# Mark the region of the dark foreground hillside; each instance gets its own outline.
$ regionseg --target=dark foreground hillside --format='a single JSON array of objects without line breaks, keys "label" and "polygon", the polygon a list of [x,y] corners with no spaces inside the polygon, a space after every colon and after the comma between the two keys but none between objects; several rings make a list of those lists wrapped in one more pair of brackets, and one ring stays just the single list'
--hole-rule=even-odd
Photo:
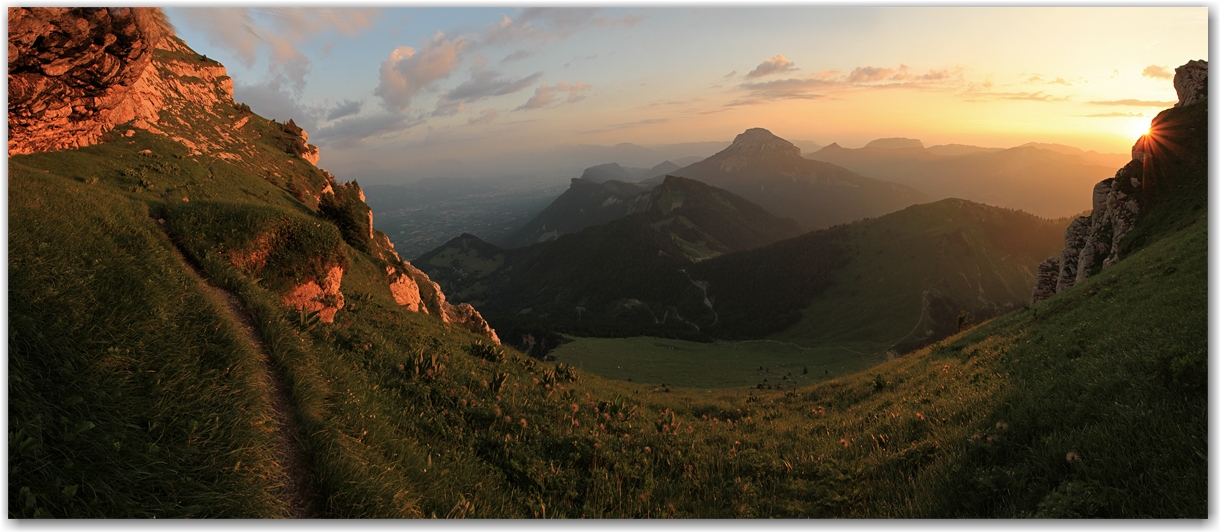
[{"label": "dark foreground hillside", "polygon": [[[1121,261],[1049,299],[860,374],[786,392],[652,389],[585,375],[566,366],[541,363],[467,329],[470,321],[442,320],[469,309],[444,303],[360,222],[368,214],[357,186],[340,184],[311,165],[302,133],[251,114],[224,98],[208,106],[229,136],[203,152],[143,126],[76,149],[10,156],[8,509],[10,518],[328,517],[332,518],[471,517],[1207,517],[1206,210],[1163,212],[1206,191],[1206,152],[1165,153],[1163,163],[1194,157],[1149,206],[1141,238]],[[1206,100],[1168,115],[1205,132]],[[165,54],[155,61],[214,66],[185,49]],[[288,295],[311,282],[328,287],[298,307]],[[208,125],[195,107],[184,105],[184,124]],[[71,26],[95,11],[56,10]],[[247,170],[270,165],[279,176]],[[234,165],[218,153],[243,154]]]}]

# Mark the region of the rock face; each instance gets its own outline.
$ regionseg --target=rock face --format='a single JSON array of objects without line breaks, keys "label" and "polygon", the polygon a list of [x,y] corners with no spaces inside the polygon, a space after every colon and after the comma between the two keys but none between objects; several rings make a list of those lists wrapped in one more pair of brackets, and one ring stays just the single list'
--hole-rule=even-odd
[{"label": "rock face", "polygon": [[159,10],[147,8],[14,8],[9,8],[9,155],[80,147],[95,144],[105,132],[117,125],[138,118],[128,97],[152,60],[153,50],[163,38],[171,33]]},{"label": "rock face", "polygon": [[377,232],[374,241],[381,251],[379,255],[385,260],[395,265],[386,267],[386,272],[391,292],[396,302],[410,310],[434,316],[446,323],[457,325],[465,329],[488,338],[498,345],[502,343],[496,333],[476,309],[467,303],[456,305],[449,303],[439,285],[426,274],[398,256],[389,240],[383,233]]},{"label": "rock face", "polygon": [[1207,98],[1208,90],[1208,61],[1192,60],[1176,69],[1173,83],[1179,99],[1175,107],[1188,105],[1200,99]]},{"label": "rock face", "polygon": [[[1065,231],[1065,247],[1060,256],[1046,259],[1039,267],[1039,272],[1030,303],[1035,304],[1075,285],[1120,260],[1119,252],[1122,239],[1135,225],[1141,212],[1141,200],[1149,170],[1155,163],[1152,146],[1153,140],[1146,135],[1136,142],[1132,149],[1132,160],[1111,178],[1101,181],[1094,187],[1091,214],[1075,219]],[[1207,61],[1191,61],[1178,69],[1174,81],[1179,100],[1175,107],[1187,105],[1207,97]],[[1154,132],[1157,123],[1154,119]]]},{"label": "rock face", "polygon": [[327,323],[333,323],[335,314],[344,307],[344,297],[340,290],[343,273],[343,269],[337,265],[328,270],[326,277],[319,282],[311,281],[296,287],[281,296],[281,301],[286,307],[296,309],[303,309],[308,312],[318,312],[320,321]]}]

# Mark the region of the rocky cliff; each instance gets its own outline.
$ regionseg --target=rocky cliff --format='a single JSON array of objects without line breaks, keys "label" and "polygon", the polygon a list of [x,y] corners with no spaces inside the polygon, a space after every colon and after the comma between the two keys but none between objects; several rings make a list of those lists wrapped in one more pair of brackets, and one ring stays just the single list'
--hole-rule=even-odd
[{"label": "rocky cliff", "polygon": [[[190,157],[206,167],[209,181],[215,179],[213,167],[260,177],[277,186],[322,218],[334,224],[347,244],[382,261],[387,273],[384,282],[398,303],[498,341],[495,333],[472,306],[447,304],[443,292],[423,273],[398,257],[386,236],[373,228],[371,212],[357,183],[341,183],[326,171],[317,169],[318,147],[308,144],[308,133],[290,120],[285,125],[263,119],[233,100],[233,83],[222,64],[195,53],[174,32],[158,8],[9,8],[9,155],[81,148],[132,137],[138,129],[169,138],[187,148]],[[318,312],[321,321],[330,322],[345,303],[341,288],[346,265],[312,256],[326,267],[298,281],[278,294],[284,306]],[[233,264],[257,275],[270,257],[286,248],[274,227],[261,227],[249,249],[229,252]]]},{"label": "rocky cliff", "polygon": [[87,9],[43,8],[34,9],[10,7],[9,12],[9,154],[20,154],[85,146],[96,143],[104,132],[138,117],[129,95],[151,62],[154,48],[171,31],[158,10],[145,8],[91,8]]},{"label": "rocky cliff", "polygon": [[[1150,132],[1137,140],[1132,149],[1132,160],[1112,177],[1096,184],[1093,190],[1091,213],[1074,220],[1065,232],[1063,252],[1057,257],[1048,258],[1040,264],[1036,284],[1029,303],[1035,304],[1069,288],[1119,261],[1122,241],[1139,221],[1147,199],[1154,192],[1167,157],[1181,157],[1181,143],[1168,138],[1170,128],[1182,128],[1170,116],[1168,110],[1159,114],[1152,122]],[[1177,68],[1173,82],[1179,99],[1174,108],[1188,106],[1207,99],[1207,62],[1195,60]]]}]

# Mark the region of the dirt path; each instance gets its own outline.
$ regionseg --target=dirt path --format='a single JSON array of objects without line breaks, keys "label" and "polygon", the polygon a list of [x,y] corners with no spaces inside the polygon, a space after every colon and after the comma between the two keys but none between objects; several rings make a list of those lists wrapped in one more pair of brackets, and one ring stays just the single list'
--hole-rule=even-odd
[{"label": "dirt path", "polygon": [[[173,249],[187,269],[203,288],[222,304],[222,308],[240,328],[258,355],[261,362],[258,380],[268,393],[271,405],[271,414],[275,422],[274,443],[274,453],[280,466],[279,479],[281,487],[277,496],[289,506],[288,518],[316,518],[320,513],[315,478],[309,466],[297,436],[299,432],[294,419],[295,411],[287,385],[280,373],[275,370],[266,347],[257,331],[253,317],[235,295],[214,285],[174,244]],[[158,220],[159,225],[164,221]]]}]

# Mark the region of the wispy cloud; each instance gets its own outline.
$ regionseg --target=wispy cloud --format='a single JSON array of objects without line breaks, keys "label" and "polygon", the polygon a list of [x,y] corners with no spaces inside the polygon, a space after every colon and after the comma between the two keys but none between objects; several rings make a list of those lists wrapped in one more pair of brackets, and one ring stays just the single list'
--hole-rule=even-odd
[{"label": "wispy cloud", "polygon": [[321,145],[334,145],[342,147],[349,147],[359,144],[366,139],[393,135],[411,128],[424,122],[424,118],[416,113],[389,112],[374,115],[345,118],[319,130],[310,139],[315,140]]},{"label": "wispy cloud", "polygon": [[1135,106],[1158,107],[1172,107],[1177,102],[1169,101],[1152,101],[1133,99],[1124,99],[1120,100],[1096,101],[1087,102],[1096,105],[1119,106]]},{"label": "wispy cloud", "polygon": [[653,118],[651,119],[646,119],[630,122],[612,124],[593,129],[578,131],[583,134],[594,133],[633,128],[640,126],[651,125],[668,122],[669,118]]},{"label": "wispy cloud", "polygon": [[502,78],[500,73],[489,70],[472,71],[471,79],[461,84],[444,94],[443,98],[447,100],[459,100],[470,103],[489,97],[510,94],[524,89],[531,85],[543,75],[541,71],[515,80]]},{"label": "wispy cloud", "polygon": [[527,110],[543,108],[558,102],[556,96],[567,93],[566,103],[573,103],[582,100],[587,92],[593,87],[583,82],[578,82],[574,85],[562,82],[554,86],[549,86],[544,82],[539,85],[534,94],[526,103],[514,110]]},{"label": "wispy cloud", "polygon": [[329,121],[358,114],[360,112],[362,105],[362,101],[345,100],[340,103],[333,109],[327,113],[325,119]]},{"label": "wispy cloud", "polygon": [[538,50],[533,50],[521,49],[513,52],[504,57],[501,61],[501,63],[508,63],[521,60],[537,54]]},{"label": "wispy cloud", "polygon": [[1113,112],[1109,113],[1096,114],[1082,115],[1076,115],[1081,117],[1104,118],[1127,117],[1125,118],[1136,117],[1145,117],[1146,115],[1136,112]]},{"label": "wispy cloud", "polygon": [[467,123],[470,125],[491,124],[499,115],[495,109],[487,109],[480,112],[478,116],[468,119]]},{"label": "wispy cloud", "polygon": [[1174,77],[1174,73],[1169,71],[1167,66],[1149,65],[1142,72],[1142,76],[1157,79],[1171,79]]},{"label": "wispy cloud", "polygon": [[744,82],[736,86],[732,91],[745,94],[725,105],[732,107],[759,104],[773,101],[801,99],[808,100],[825,98],[832,94],[846,91],[884,89],[959,89],[962,82],[960,70],[930,70],[918,72],[906,65],[895,67],[858,67],[847,73],[836,70],[827,70],[796,77],[767,81]]},{"label": "wispy cloud", "polygon": [[769,75],[783,73],[795,70],[795,64],[780,53],[763,62],[750,72],[745,75],[747,79],[757,78]]},{"label": "wispy cloud", "polygon": [[479,45],[502,45],[520,42],[532,42],[538,44],[570,37],[579,31],[591,27],[606,27],[631,26],[643,20],[643,16],[631,14],[621,17],[611,17],[600,14],[596,8],[530,8],[523,11],[516,20],[502,14],[501,22],[489,24]]}]

